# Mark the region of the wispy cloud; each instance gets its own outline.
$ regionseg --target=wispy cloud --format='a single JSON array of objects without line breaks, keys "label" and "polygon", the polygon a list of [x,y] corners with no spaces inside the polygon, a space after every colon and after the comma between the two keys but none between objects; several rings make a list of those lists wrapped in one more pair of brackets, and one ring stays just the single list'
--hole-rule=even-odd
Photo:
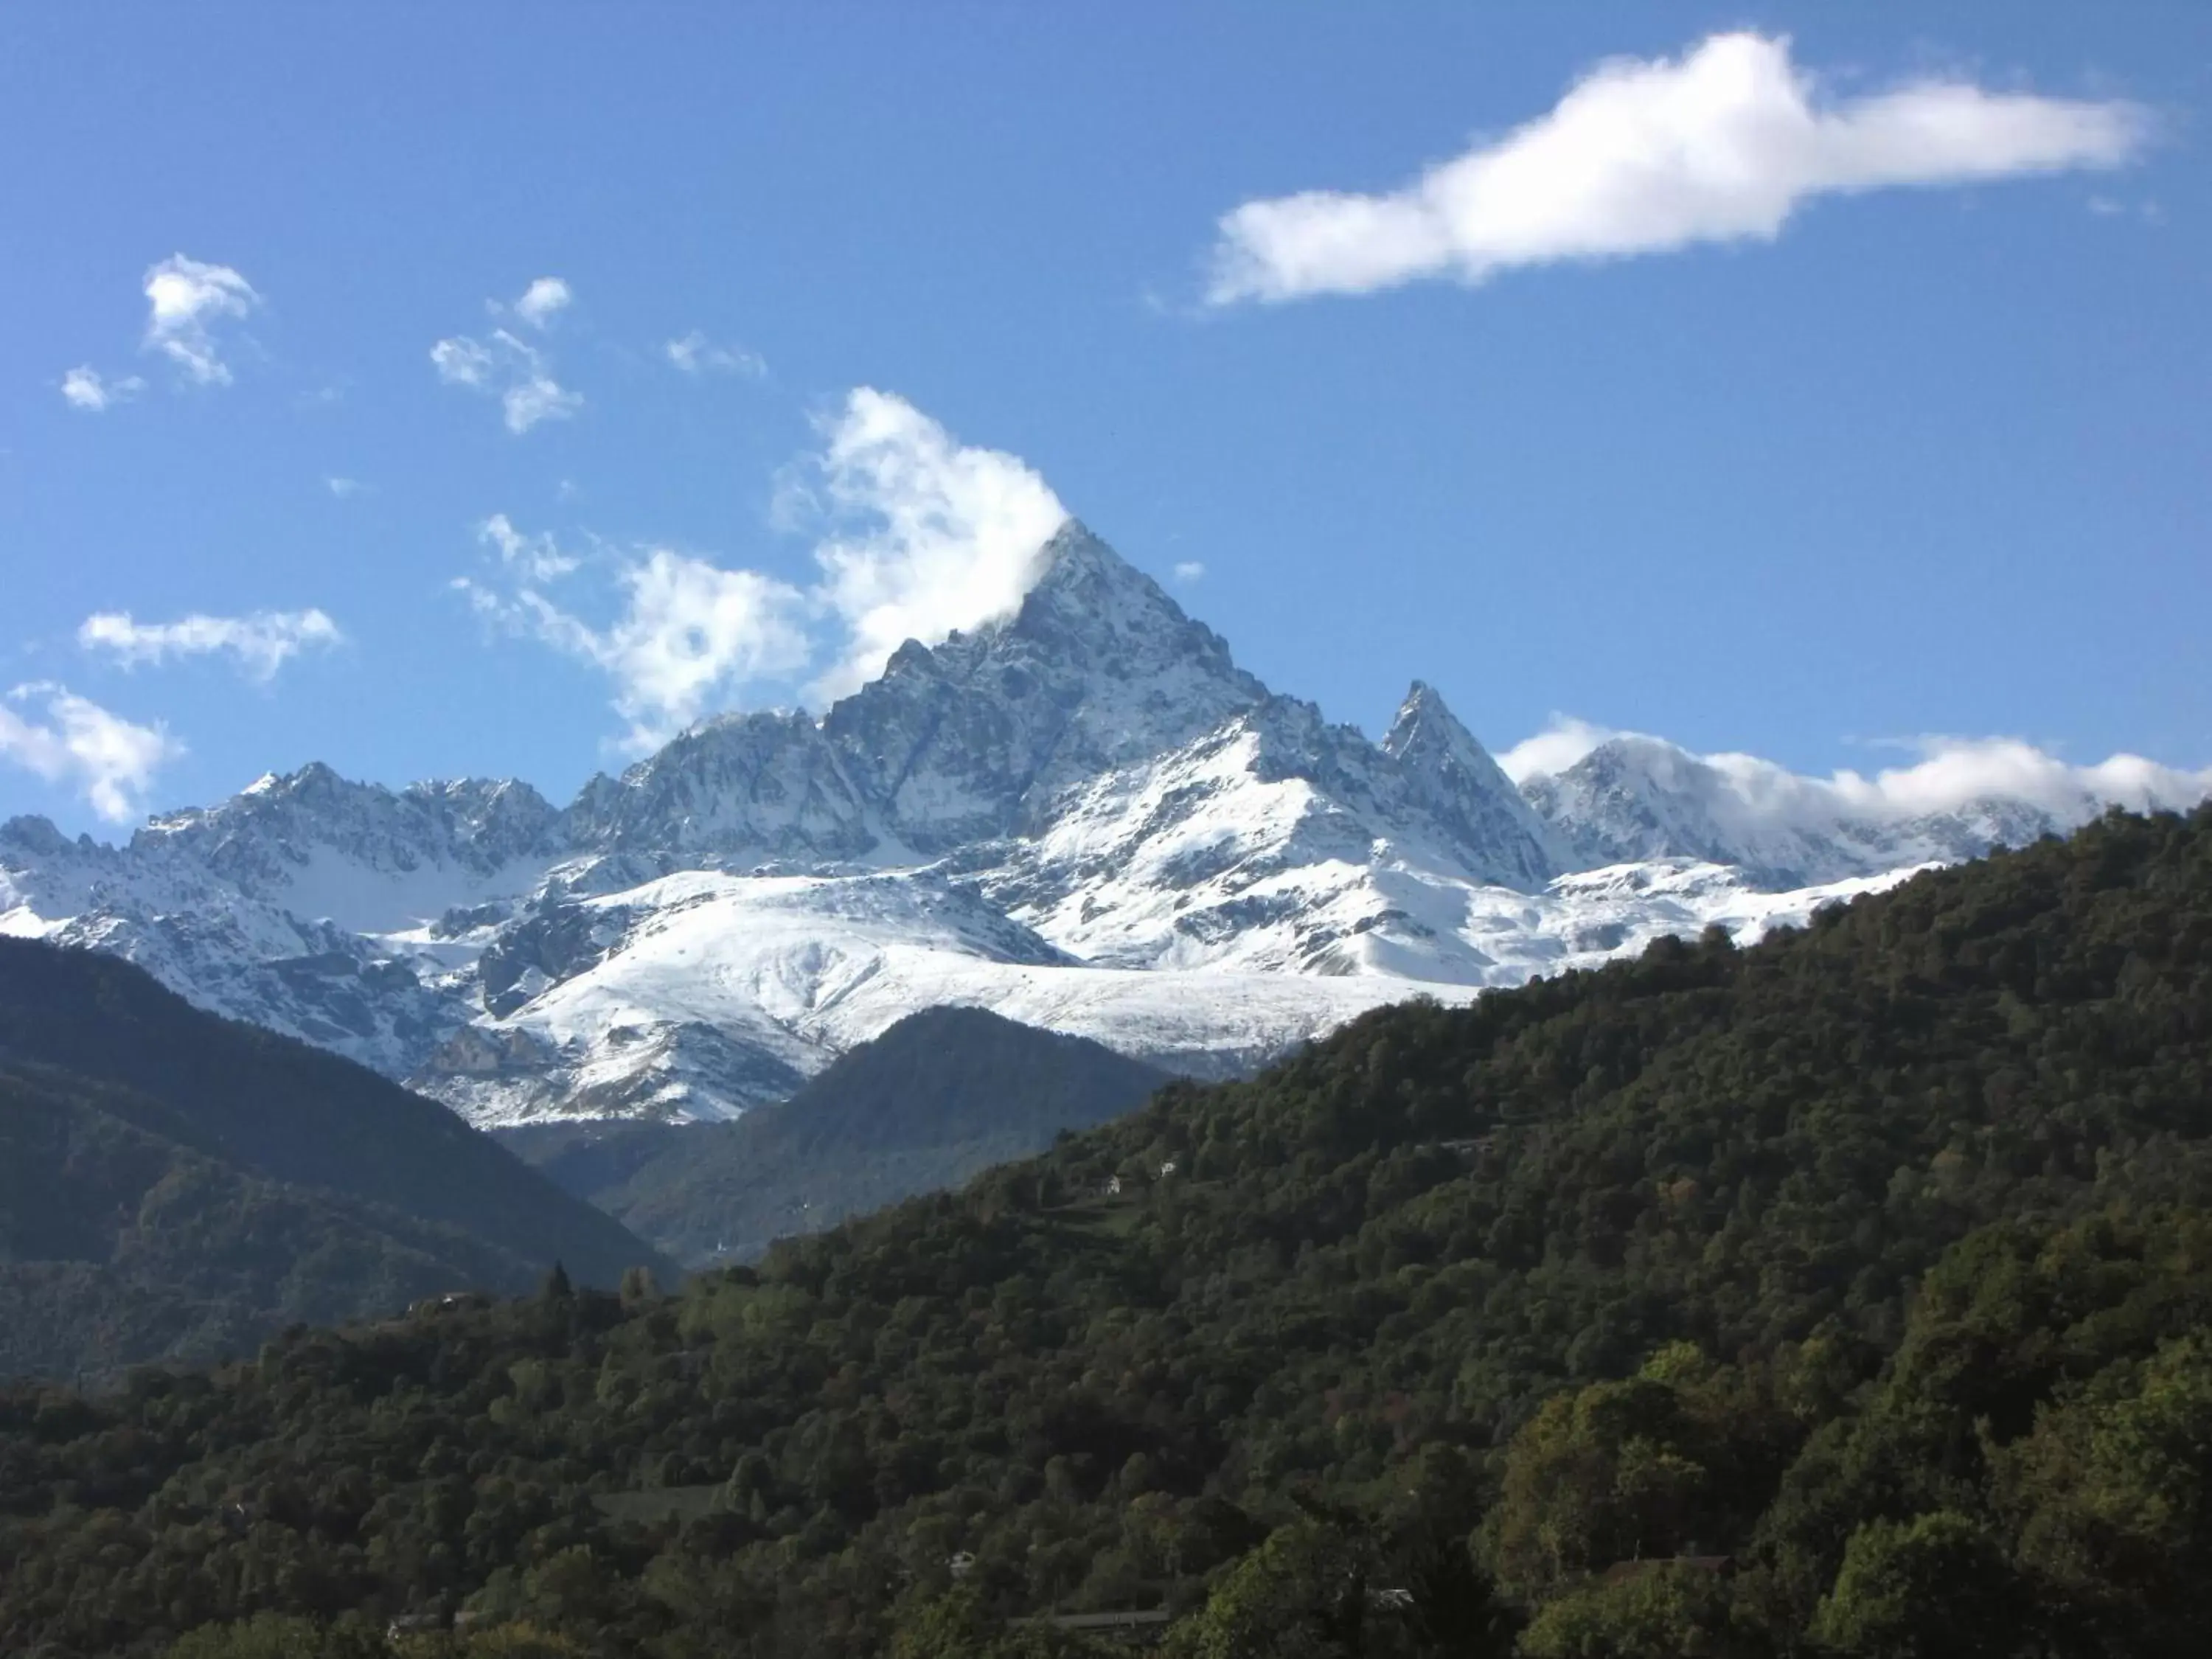
[{"label": "wispy cloud", "polygon": [[[122,823],[137,816],[139,800],[160,767],[185,752],[161,725],[139,726],[50,681],[16,685],[0,706],[0,757],[47,781],[76,788],[103,819]],[[40,704],[43,716],[26,717],[14,705]]]},{"label": "wispy cloud", "polygon": [[561,551],[550,532],[526,534],[517,530],[505,514],[495,514],[478,526],[479,539],[499,552],[503,565],[528,581],[541,583],[556,580],[578,569],[580,559]]},{"label": "wispy cloud", "polygon": [[368,487],[359,480],[348,477],[332,475],[326,477],[324,481],[330,494],[341,500],[349,499],[364,492]]},{"label": "wispy cloud", "polygon": [[[707,561],[664,548],[651,548],[623,562],[617,575],[623,602],[618,617],[600,628],[551,600],[532,580],[504,591],[465,578],[456,583],[481,616],[515,633],[535,639],[606,673],[612,684],[614,707],[630,725],[621,745],[633,753],[650,750],[760,681],[795,674],[809,659],[803,595],[789,585],[753,571],[723,569]],[[506,549],[492,526],[507,526],[502,515],[483,526],[487,538]],[[516,562],[526,573],[535,555],[526,552]]]},{"label": "wispy cloud", "polygon": [[1206,566],[1200,561],[1183,561],[1174,565],[1172,574],[1176,581],[1185,586],[1194,584],[1202,580],[1206,573]]},{"label": "wispy cloud", "polygon": [[78,644],[88,652],[107,654],[128,668],[192,656],[228,655],[249,678],[266,684],[294,656],[309,648],[328,648],[343,641],[343,635],[326,613],[313,608],[296,611],[262,611],[239,617],[221,617],[196,613],[167,623],[139,623],[127,612],[102,612],[88,617],[78,629]]},{"label": "wispy cloud", "polygon": [[439,378],[447,384],[477,388],[489,388],[499,360],[494,351],[482,341],[466,337],[453,337],[435,342],[429,355]]},{"label": "wispy cloud", "polygon": [[193,383],[204,386],[229,384],[233,377],[218,349],[218,331],[223,324],[245,318],[262,305],[262,298],[240,272],[229,267],[198,261],[179,253],[148,269],[143,285],[150,311],[143,342],[145,349],[167,356]]},{"label": "wispy cloud", "polygon": [[546,419],[567,419],[583,405],[582,395],[563,389],[546,373],[535,370],[504,389],[501,395],[505,422],[510,431],[520,435]]},{"label": "wispy cloud", "polygon": [[666,359],[677,370],[696,378],[711,374],[734,375],[758,379],[766,374],[766,362],[757,354],[741,347],[714,343],[702,331],[695,330],[679,337],[668,340],[662,348]]},{"label": "wispy cloud", "polygon": [[1932,78],[1841,103],[1824,100],[1814,77],[1792,63],[1788,40],[1741,32],[1712,36],[1679,59],[1608,61],[1575,84],[1551,112],[1378,195],[1320,190],[1243,204],[1220,220],[1207,296],[1213,304],[1370,292],[1430,276],[1476,283],[1509,267],[1670,252],[1698,243],[1774,239],[1798,206],[1818,197],[1900,186],[1955,185],[2122,164],[2142,147],[2149,124],[2135,105],[1990,92],[1966,81]]},{"label": "wispy cloud", "polygon": [[488,340],[460,336],[441,340],[431,349],[430,358],[441,381],[498,397],[508,431],[520,435],[544,420],[568,418],[584,405],[582,395],[562,387],[553,377],[545,354],[504,329],[495,331]]},{"label": "wispy cloud", "polygon": [[[441,381],[497,398],[508,430],[519,436],[544,421],[572,417],[585,404],[582,395],[562,387],[554,377],[549,356],[540,348],[504,328],[496,328],[487,337],[454,336],[437,341],[430,349],[430,359]],[[525,325],[542,331],[572,297],[568,283],[556,277],[538,277],[508,309]],[[495,314],[502,308],[494,302]]]},{"label": "wispy cloud", "polygon": [[90,365],[82,365],[66,371],[59,384],[62,397],[75,409],[91,413],[102,412],[115,404],[134,398],[144,388],[144,381],[138,376],[126,376],[113,380],[106,379]]}]

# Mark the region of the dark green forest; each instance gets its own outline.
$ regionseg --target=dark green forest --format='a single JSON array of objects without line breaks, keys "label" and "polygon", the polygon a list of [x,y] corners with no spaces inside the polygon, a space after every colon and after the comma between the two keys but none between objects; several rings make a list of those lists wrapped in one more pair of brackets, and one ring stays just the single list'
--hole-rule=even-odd
[{"label": "dark green forest", "polygon": [[586,1198],[679,1261],[757,1259],[775,1238],[813,1232],[915,1194],[957,1186],[985,1168],[1045,1151],[1060,1130],[1088,1127],[1133,1109],[1168,1080],[1167,1073],[1083,1038],[1035,1029],[977,1007],[939,1006],[913,1013],[842,1056],[788,1099],[727,1123],[536,1126],[499,1133],[496,1137],[570,1191]]},{"label": "dark green forest", "polygon": [[0,1650],[54,1656],[167,1651],[194,1659],[379,1653],[395,1616],[466,1625],[398,1638],[416,1653],[993,1658],[1108,1650],[1034,1618],[1090,1609],[1168,1609],[1165,1652],[1188,1659],[1446,1656],[2178,1656],[2201,1652],[2212,1597],[2212,810],[2188,818],[2109,817],[2077,835],[1917,878],[1744,950],[1717,932],[1451,1010],[1419,1003],[1376,1012],[1248,1083],[1166,1087],[1139,1112],[1008,1167],[660,1294],[641,1277],[614,1296],[552,1279],[535,1297],[346,1330],[294,1330],[215,1371],[145,1370],[94,1398],[29,1387],[0,1395]]},{"label": "dark green forest", "polygon": [[434,1104],[337,1055],[194,1008],[133,965],[110,956],[0,938],[0,1375],[106,1376],[133,1362],[158,1358],[208,1362],[253,1352],[266,1337],[292,1323],[329,1323],[401,1311],[411,1300],[464,1287],[526,1291],[558,1260],[582,1279],[612,1289],[633,1265],[673,1275],[651,1249]]}]

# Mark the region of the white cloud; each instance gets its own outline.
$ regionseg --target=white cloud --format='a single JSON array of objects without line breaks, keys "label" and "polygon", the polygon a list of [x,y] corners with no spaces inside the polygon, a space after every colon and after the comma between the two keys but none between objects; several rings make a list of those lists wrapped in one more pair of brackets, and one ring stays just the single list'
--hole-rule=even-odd
[{"label": "white cloud", "polygon": [[1917,761],[1868,775],[1846,769],[1825,778],[1796,774],[1768,760],[1741,753],[1696,754],[1662,739],[1557,716],[1547,730],[1499,754],[1498,763],[1516,785],[1563,772],[1608,741],[1633,745],[1649,769],[1662,770],[1671,762],[1700,781],[1718,784],[1721,805],[1744,823],[1812,830],[1850,821],[1891,822],[1963,811],[1992,799],[2027,803],[2064,822],[2080,822],[2105,805],[2119,805],[2138,811],[2188,809],[2212,794],[2212,768],[2193,773],[2123,753],[2088,766],[2073,764],[2017,738],[1928,737],[1911,741]]},{"label": "white cloud", "polygon": [[483,387],[493,375],[496,362],[494,353],[480,341],[464,336],[439,340],[431,349],[430,357],[439,378],[446,383],[471,387]]},{"label": "white cloud", "polygon": [[479,540],[498,550],[503,565],[532,582],[553,580],[575,571],[580,560],[560,550],[550,532],[529,536],[517,530],[505,514],[495,514],[478,526]]},{"label": "white cloud", "polygon": [[1544,731],[1495,756],[1500,769],[1518,785],[1534,777],[1553,775],[1570,768],[1606,741],[1624,733],[1567,716],[1555,715]]},{"label": "white cloud", "polygon": [[499,580],[454,583],[485,617],[602,669],[613,682],[615,706],[630,724],[624,744],[635,750],[658,744],[707,714],[738,705],[764,682],[787,686],[827,661],[807,690],[811,697],[834,699],[879,672],[890,653],[910,637],[929,644],[1013,611],[1040,573],[1042,548],[1067,516],[1043,480],[1012,454],[957,445],[943,427],[896,395],[861,387],[823,426],[809,507],[823,523],[814,555],[821,576],[811,587],[653,546],[591,561],[617,585],[603,627],[548,596],[549,584],[582,568],[547,534],[527,534],[499,514],[477,526],[478,538],[499,556]]},{"label": "white cloud", "polygon": [[[1934,738],[1916,740],[1922,758],[1910,766],[1881,770],[1870,778],[1846,769],[1825,781],[1801,781],[1834,792],[1835,799],[1854,811],[1873,817],[1916,816],[1952,811],[1979,799],[1995,798],[2027,801],[2063,817],[2087,801],[2142,811],[2186,809],[2212,793],[2212,769],[2191,773],[2123,753],[2093,764],[2077,767],[2021,739]],[[1771,764],[1746,757],[1720,756],[1714,763],[1744,781],[1739,786],[1755,799]]]},{"label": "white cloud", "polygon": [[1185,585],[1194,584],[1202,580],[1206,572],[1206,568],[1201,561],[1183,561],[1174,565],[1172,573],[1175,581]]},{"label": "white cloud", "polygon": [[78,629],[78,644],[87,651],[108,653],[126,667],[182,657],[228,654],[249,678],[264,683],[272,678],[288,659],[309,647],[328,647],[342,642],[343,635],[330,617],[318,608],[290,612],[261,611],[241,617],[220,617],[195,613],[171,623],[137,623],[128,612],[97,613],[87,618]]},{"label": "white cloud", "polygon": [[559,277],[548,276],[535,279],[513,306],[514,313],[522,321],[533,328],[543,330],[548,326],[556,314],[570,305],[574,297],[568,284]]},{"label": "white cloud", "polygon": [[[464,578],[458,585],[482,615],[603,670],[613,683],[615,708],[631,724],[623,745],[635,753],[651,749],[742,693],[750,683],[793,675],[805,666],[811,650],[804,624],[805,599],[795,587],[754,571],[729,570],[666,549],[649,549],[622,568],[623,613],[606,628],[595,628],[529,585],[504,594]],[[507,523],[501,516],[483,526],[486,539],[505,547],[492,526]]]},{"label": "white cloud", "polygon": [[682,337],[667,341],[662,349],[670,363],[683,373],[696,377],[711,374],[732,374],[757,379],[766,374],[766,364],[759,356],[741,347],[717,344],[701,331],[695,330]]},{"label": "white cloud", "polygon": [[1012,613],[1039,576],[1042,548],[1069,515],[1042,477],[1013,454],[957,444],[942,426],[896,395],[863,387],[851,392],[839,416],[827,422],[820,465],[824,495],[836,524],[851,529],[825,537],[814,553],[823,575],[816,595],[842,622],[849,637],[838,662],[818,678],[811,691],[824,700],[842,696],[880,672],[891,653],[909,637],[933,645],[955,629],[966,629]]},{"label": "white cloud", "polygon": [[324,481],[328,490],[334,496],[342,500],[350,498],[365,491],[367,486],[356,479],[341,476],[327,476]]},{"label": "white cloud", "polygon": [[441,381],[499,397],[507,429],[520,436],[544,420],[568,418],[584,405],[583,396],[562,387],[553,379],[545,353],[505,329],[498,329],[486,339],[459,336],[437,341],[428,354]]},{"label": "white cloud", "polygon": [[9,695],[9,702],[43,702],[44,721],[27,718],[0,702],[0,756],[47,781],[76,787],[100,817],[112,822],[126,821],[137,814],[137,800],[160,767],[185,751],[158,723],[152,726],[138,726],[53,683],[44,682],[17,685]]},{"label": "white cloud", "polygon": [[1208,297],[1214,304],[1367,292],[1428,276],[1474,283],[1508,267],[1674,251],[1696,243],[1774,239],[1798,205],[1817,197],[1897,186],[1952,185],[2119,164],[2138,151],[2148,131],[2144,113],[2131,105],[1988,92],[1966,81],[1930,79],[1839,104],[1822,99],[1814,78],[1791,63],[1788,40],[1741,33],[1711,36],[1680,59],[1608,61],[1572,87],[1549,113],[1428,170],[1407,185],[1380,195],[1316,190],[1241,204],[1221,219]]},{"label": "white cloud", "polygon": [[262,299],[240,272],[232,268],[195,261],[179,253],[155,265],[146,272],[143,288],[150,307],[143,347],[166,354],[193,382],[202,385],[229,384],[233,374],[219,354],[216,333],[219,323],[244,318],[262,304]]},{"label": "white cloud", "polygon": [[568,418],[583,405],[581,395],[562,388],[547,374],[538,371],[507,386],[501,394],[504,419],[509,431],[520,435],[544,420]]},{"label": "white cloud", "polygon": [[102,412],[117,402],[128,401],[143,389],[144,381],[137,376],[127,376],[109,381],[89,365],[82,365],[66,371],[60,383],[61,394],[72,407],[88,412]]}]

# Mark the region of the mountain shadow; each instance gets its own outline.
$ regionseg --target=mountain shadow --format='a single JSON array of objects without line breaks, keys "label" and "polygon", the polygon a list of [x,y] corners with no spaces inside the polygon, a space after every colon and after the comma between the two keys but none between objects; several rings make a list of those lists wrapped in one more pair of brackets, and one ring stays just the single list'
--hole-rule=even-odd
[{"label": "mountain shadow", "polygon": [[976,1007],[940,1006],[913,1014],[840,1058],[785,1103],[752,1111],[735,1122],[708,1125],[601,1124],[521,1128],[498,1137],[572,1192],[589,1199],[683,1261],[752,1259],[777,1237],[811,1233],[908,1196],[957,1186],[987,1167],[1043,1152],[1060,1132],[1089,1127],[1133,1109],[1170,1079],[1168,1073],[1083,1038],[1036,1030]]},{"label": "mountain shadow", "polygon": [[360,1066],[307,1044],[201,1012],[120,958],[0,938],[0,1373],[94,1374],[148,1359],[201,1361],[248,1349],[283,1326],[383,1316],[428,1294],[472,1288],[511,1294],[533,1285],[557,1261],[582,1283],[611,1285],[633,1265],[673,1277],[670,1265],[619,1227],[438,1106]]}]

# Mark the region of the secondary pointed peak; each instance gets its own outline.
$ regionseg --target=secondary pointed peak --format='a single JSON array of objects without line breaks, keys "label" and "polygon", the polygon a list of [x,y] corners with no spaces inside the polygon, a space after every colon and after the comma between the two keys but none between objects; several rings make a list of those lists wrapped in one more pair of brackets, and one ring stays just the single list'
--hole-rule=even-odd
[{"label": "secondary pointed peak", "polygon": [[1480,746],[1452,712],[1439,692],[1426,681],[1418,678],[1413,680],[1382,745],[1386,751],[1399,758],[1424,741],[1439,742],[1449,746],[1468,745],[1480,751]]}]

